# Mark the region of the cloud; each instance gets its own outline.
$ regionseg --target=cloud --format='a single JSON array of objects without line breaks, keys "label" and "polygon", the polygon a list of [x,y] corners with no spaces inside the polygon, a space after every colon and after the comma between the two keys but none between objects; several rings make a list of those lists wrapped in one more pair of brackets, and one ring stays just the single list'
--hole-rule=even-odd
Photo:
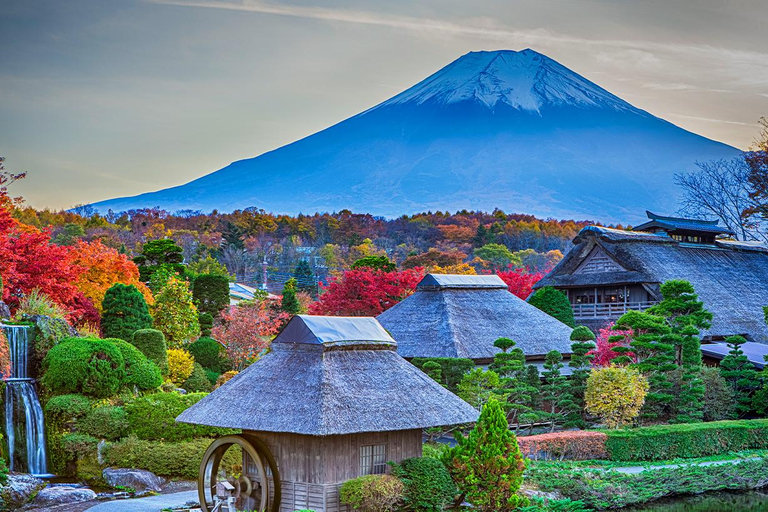
[{"label": "cloud", "polygon": [[686,115],[682,114],[668,113],[667,116],[702,121],[725,124],[734,125],[755,127],[755,123],[749,123],[741,122],[710,118],[695,116]]},{"label": "cloud", "polygon": [[697,91],[721,93],[733,93],[733,90],[722,89],[701,87],[691,84],[674,82],[670,83],[657,83],[646,83],[641,87],[648,89],[664,91]]}]

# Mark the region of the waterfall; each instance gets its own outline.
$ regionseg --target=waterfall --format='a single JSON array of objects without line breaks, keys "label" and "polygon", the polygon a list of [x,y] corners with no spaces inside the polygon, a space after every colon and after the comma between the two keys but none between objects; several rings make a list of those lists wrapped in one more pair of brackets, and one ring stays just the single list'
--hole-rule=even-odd
[{"label": "waterfall", "polygon": [[37,475],[47,475],[47,461],[43,411],[36,392],[34,379],[29,378],[28,370],[30,350],[29,335],[31,328],[24,326],[12,326],[4,325],[3,328],[9,343],[11,361],[11,378],[7,379],[5,393],[5,431],[8,448],[9,470],[14,471],[25,471]]}]

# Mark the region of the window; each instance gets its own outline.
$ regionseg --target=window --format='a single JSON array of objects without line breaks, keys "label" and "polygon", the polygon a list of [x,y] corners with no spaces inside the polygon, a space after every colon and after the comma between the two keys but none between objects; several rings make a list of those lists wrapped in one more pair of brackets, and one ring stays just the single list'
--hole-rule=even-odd
[{"label": "window", "polygon": [[387,465],[386,444],[376,445],[360,446],[360,475],[362,476],[374,474],[385,474]]}]

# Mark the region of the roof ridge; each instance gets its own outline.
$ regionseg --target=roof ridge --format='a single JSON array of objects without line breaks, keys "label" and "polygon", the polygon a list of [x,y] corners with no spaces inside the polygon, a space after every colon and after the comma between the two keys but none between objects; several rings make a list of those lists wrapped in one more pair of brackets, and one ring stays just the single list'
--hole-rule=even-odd
[{"label": "roof ridge", "polygon": [[455,351],[455,356],[452,357],[460,358],[462,357],[458,349],[458,336],[455,327],[453,319],[452,309],[450,306],[450,301],[447,300],[447,296],[444,291],[438,292],[440,295],[440,299],[443,304],[446,311],[448,331],[449,331],[453,347]]},{"label": "roof ridge", "polygon": [[649,219],[656,220],[681,221],[679,222],[691,223],[706,224],[716,226],[719,224],[719,220],[715,219],[716,220],[693,219],[682,217],[665,216],[653,213],[647,210],[646,209],[646,213]]}]

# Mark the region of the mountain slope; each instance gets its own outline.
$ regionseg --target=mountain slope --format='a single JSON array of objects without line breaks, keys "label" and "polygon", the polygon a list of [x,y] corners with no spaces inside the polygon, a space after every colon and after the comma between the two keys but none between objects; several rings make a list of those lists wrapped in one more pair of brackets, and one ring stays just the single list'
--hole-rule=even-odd
[{"label": "mountain slope", "polygon": [[735,156],[736,149],[686,131],[633,106],[549,58],[532,50],[469,53],[402,93],[366,111],[301,140],[250,159],[240,161],[184,185],[138,196],[98,202],[92,205],[102,212],[157,206],[170,211],[189,209],[229,211],[253,206],[280,213],[309,213],[344,209],[390,216],[429,210],[498,209],[565,218],[590,218],[623,223],[639,219],[646,209],[671,212],[677,209],[673,173],[694,168],[694,161]]}]

